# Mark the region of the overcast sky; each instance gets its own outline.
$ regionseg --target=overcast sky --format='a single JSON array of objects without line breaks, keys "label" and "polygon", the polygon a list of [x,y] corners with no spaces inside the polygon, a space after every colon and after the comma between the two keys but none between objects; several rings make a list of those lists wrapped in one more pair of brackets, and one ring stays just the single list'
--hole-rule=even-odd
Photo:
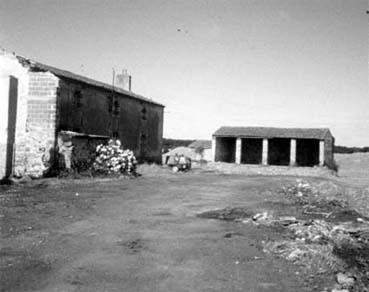
[{"label": "overcast sky", "polygon": [[369,146],[368,44],[368,29],[367,0],[180,0],[108,0],[0,0],[0,45],[6,49],[38,61],[106,82],[111,83],[113,66],[117,71],[126,68],[133,75],[132,90],[165,104],[164,136],[172,138],[197,138],[210,139],[212,134],[219,126],[329,127],[336,138],[336,144],[351,146]]}]

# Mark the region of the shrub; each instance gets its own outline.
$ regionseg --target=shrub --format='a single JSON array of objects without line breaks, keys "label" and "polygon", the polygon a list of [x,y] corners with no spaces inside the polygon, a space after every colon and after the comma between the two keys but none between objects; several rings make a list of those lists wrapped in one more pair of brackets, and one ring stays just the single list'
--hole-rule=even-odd
[{"label": "shrub", "polygon": [[118,140],[110,140],[107,145],[100,144],[96,148],[96,158],[92,166],[92,170],[97,173],[106,174],[136,174],[136,169],[137,161],[132,151],[128,149],[124,150],[121,145],[121,142]]}]

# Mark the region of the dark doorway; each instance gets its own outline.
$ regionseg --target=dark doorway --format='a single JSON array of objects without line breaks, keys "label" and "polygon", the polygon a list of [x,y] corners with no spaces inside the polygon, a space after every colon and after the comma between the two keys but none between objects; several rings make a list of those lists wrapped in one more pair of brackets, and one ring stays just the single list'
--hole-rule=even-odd
[{"label": "dark doorway", "polygon": [[16,119],[17,108],[18,90],[18,79],[10,75],[9,84],[9,91],[8,114],[8,134],[7,139],[6,158],[5,177],[9,177],[12,173],[14,161],[14,147],[15,141]]},{"label": "dark doorway", "polygon": [[243,140],[242,138],[241,155],[241,163],[248,164],[261,164],[262,160],[262,147],[263,139],[251,138],[244,138]]},{"label": "dark doorway", "polygon": [[296,142],[296,164],[299,166],[311,166],[318,165],[319,163],[319,140],[315,139],[298,139]]},{"label": "dark doorway", "polygon": [[216,138],[216,154],[215,161],[224,162],[234,163],[235,161],[236,138],[227,138],[229,137],[223,138],[218,138],[220,137]]},{"label": "dark doorway", "polygon": [[269,139],[268,142],[268,164],[273,165],[289,165],[290,159],[290,139],[286,138],[275,138],[273,139]]}]

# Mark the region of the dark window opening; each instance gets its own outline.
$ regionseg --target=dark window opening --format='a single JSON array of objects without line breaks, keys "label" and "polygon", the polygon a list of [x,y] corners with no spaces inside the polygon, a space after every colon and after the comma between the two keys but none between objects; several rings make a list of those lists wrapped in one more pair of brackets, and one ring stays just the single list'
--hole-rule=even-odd
[{"label": "dark window opening", "polygon": [[108,96],[107,99],[107,108],[109,113],[112,113],[113,109],[113,100],[112,96]]},{"label": "dark window opening", "polygon": [[115,139],[119,139],[119,132],[115,131],[112,133],[112,137]]},{"label": "dark window opening", "polygon": [[147,112],[146,108],[144,106],[141,112],[142,114],[146,114]]},{"label": "dark window opening", "polygon": [[120,104],[118,100],[115,100],[114,103],[114,113],[115,115],[119,115],[120,111]]},{"label": "dark window opening", "polygon": [[76,90],[73,95],[73,99],[76,106],[79,108],[83,106],[82,99],[82,94],[80,90]]}]

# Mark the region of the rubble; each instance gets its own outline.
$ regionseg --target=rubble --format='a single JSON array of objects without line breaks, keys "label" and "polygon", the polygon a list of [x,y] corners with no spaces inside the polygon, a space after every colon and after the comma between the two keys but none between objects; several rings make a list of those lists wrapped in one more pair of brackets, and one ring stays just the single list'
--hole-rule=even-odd
[{"label": "rubble", "polygon": [[349,288],[353,286],[355,281],[354,277],[347,275],[341,272],[340,272],[336,275],[337,279],[337,283],[341,285],[342,288]]},{"label": "rubble", "polygon": [[[295,184],[284,187],[281,191],[288,201],[292,201],[296,205],[301,206],[298,216],[283,215],[275,216],[266,210],[253,214],[251,210],[240,207],[209,211],[198,215],[199,217],[242,222],[246,224],[265,225],[277,228],[283,234],[281,239],[276,240],[262,241],[263,251],[267,253],[276,255],[301,266],[309,273],[336,274],[337,283],[332,291],[345,291],[356,292],[369,291],[364,287],[369,287],[369,273],[365,272],[369,269],[369,220],[357,211],[351,208],[346,201],[334,193],[337,189],[334,185],[316,186],[302,180],[296,180]],[[327,187],[331,193],[329,197],[321,190]]]}]

